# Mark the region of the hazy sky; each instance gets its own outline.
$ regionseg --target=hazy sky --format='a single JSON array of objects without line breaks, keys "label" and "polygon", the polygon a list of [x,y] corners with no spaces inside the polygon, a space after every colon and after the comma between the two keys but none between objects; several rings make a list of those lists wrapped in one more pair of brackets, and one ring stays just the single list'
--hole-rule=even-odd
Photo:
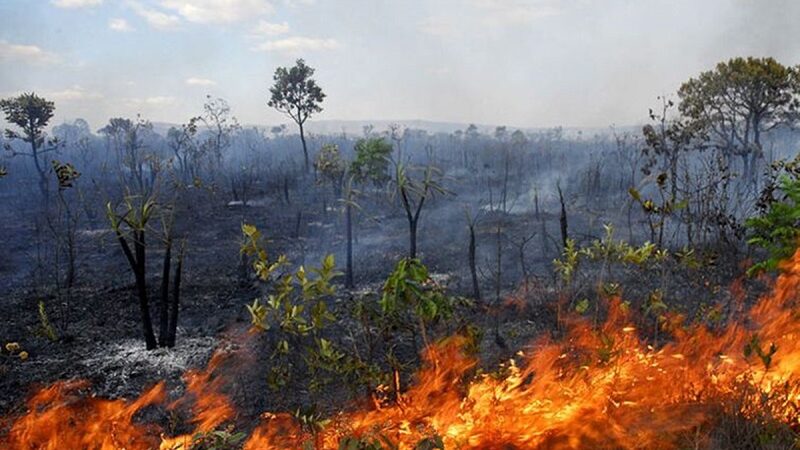
[{"label": "hazy sky", "polygon": [[200,112],[206,94],[226,98],[242,124],[274,124],[287,119],[265,106],[273,69],[302,57],[317,70],[316,79],[328,95],[320,119],[416,119],[524,126],[602,126],[641,123],[659,94],[674,92],[680,82],[721,60],[740,55],[773,56],[785,64],[800,64],[800,1],[739,1],[689,0],[685,1],[397,0],[0,0],[0,96],[33,90],[57,102],[56,122],[83,116],[95,130],[111,116],[141,116],[156,121],[181,122]]}]

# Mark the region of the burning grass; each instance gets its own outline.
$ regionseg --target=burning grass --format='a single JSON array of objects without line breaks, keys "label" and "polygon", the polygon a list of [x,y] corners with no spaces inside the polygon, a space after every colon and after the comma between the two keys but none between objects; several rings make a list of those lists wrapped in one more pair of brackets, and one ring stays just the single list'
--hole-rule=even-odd
[{"label": "burning grass", "polygon": [[[785,265],[770,294],[761,298],[744,317],[714,332],[700,325],[674,327],[671,342],[654,349],[639,337],[624,303],[613,300],[607,321],[596,329],[583,320],[573,322],[563,340],[538,340],[511,362],[492,373],[481,373],[474,359],[461,352],[463,340],[454,336],[427,350],[415,383],[392,402],[374,402],[371,408],[351,409],[324,420],[302,421],[294,415],[266,413],[242,444],[245,450],[294,448],[347,449],[411,448],[565,448],[790,448],[800,425],[800,319],[797,312],[800,281],[800,251]],[[3,442],[8,449],[161,449],[190,448],[194,435],[214,430],[235,419],[236,409],[222,388],[230,370],[221,371],[226,353],[218,352],[205,370],[186,373],[187,392],[181,399],[168,403],[163,383],[156,385],[133,401],[91,398],[84,382],[60,382],[39,391],[28,401],[28,413],[8,420],[11,426]],[[190,404],[192,433],[169,437],[164,429],[134,417],[151,404],[174,410]]]}]

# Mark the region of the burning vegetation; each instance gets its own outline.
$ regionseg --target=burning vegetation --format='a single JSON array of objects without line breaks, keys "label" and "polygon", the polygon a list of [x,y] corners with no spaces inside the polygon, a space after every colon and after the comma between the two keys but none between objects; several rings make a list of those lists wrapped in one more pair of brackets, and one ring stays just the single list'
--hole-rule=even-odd
[{"label": "burning vegetation", "polygon": [[[798,426],[800,394],[800,319],[797,314],[800,288],[800,250],[785,263],[770,293],[763,295],[745,316],[716,329],[671,320],[670,339],[657,349],[646,343],[632,324],[629,308],[620,298],[611,298],[607,320],[597,328],[584,319],[570,319],[564,336],[558,339],[542,338],[518,353],[517,357],[490,373],[477,369],[477,360],[465,354],[465,337],[453,336],[426,348],[423,366],[410,386],[391,400],[374,397],[370,407],[352,407],[326,418],[267,412],[247,436],[224,427],[236,420],[236,410],[223,388],[235,374],[223,368],[236,353],[217,351],[205,369],[185,374],[186,391],[178,400],[168,401],[164,383],[157,384],[132,401],[100,399],[90,395],[87,383],[79,381],[58,382],[35,393],[29,400],[27,414],[8,419],[10,426],[3,445],[10,449],[179,449],[234,448],[241,444],[245,450],[296,448],[342,449],[483,448],[706,448],[714,443],[719,427],[736,427],[736,435],[728,438],[772,440],[778,445],[790,445]],[[189,409],[192,432],[172,437],[164,428],[148,421],[146,411],[156,405],[168,411]]]}]

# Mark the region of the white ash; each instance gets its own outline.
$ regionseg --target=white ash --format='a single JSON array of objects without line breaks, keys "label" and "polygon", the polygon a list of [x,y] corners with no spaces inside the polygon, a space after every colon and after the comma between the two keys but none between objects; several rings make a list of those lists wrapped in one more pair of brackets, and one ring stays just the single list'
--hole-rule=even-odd
[{"label": "white ash", "polygon": [[82,360],[81,363],[104,375],[109,378],[128,378],[145,372],[165,377],[179,373],[183,373],[187,368],[201,366],[218,345],[217,339],[209,336],[199,337],[186,337],[178,335],[175,348],[159,348],[152,350],[146,350],[144,342],[138,339],[130,339],[101,348],[93,355]]}]

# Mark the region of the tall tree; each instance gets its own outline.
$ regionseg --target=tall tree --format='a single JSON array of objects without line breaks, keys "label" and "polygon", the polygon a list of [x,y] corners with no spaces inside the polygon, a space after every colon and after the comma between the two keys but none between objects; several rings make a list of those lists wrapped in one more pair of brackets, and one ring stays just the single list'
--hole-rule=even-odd
[{"label": "tall tree", "polygon": [[8,123],[15,125],[21,129],[21,133],[11,129],[5,129],[5,137],[11,141],[18,140],[29,145],[30,151],[18,152],[7,142],[4,147],[14,155],[23,155],[32,157],[39,177],[39,190],[44,198],[48,199],[48,179],[47,175],[49,167],[45,159],[45,154],[58,148],[58,141],[48,141],[45,128],[53,116],[55,108],[54,103],[38,96],[34,93],[25,93],[16,97],[0,100],[0,108],[3,112]]},{"label": "tall tree", "polygon": [[304,59],[298,59],[292,68],[278,67],[275,72],[273,78],[274,83],[270,90],[271,97],[267,105],[287,115],[298,125],[304,154],[305,171],[309,171],[309,156],[304,131],[304,124],[311,115],[322,111],[321,103],[326,96],[312,77],[315,70],[305,64]]},{"label": "tall tree", "polygon": [[800,76],[797,69],[782,65],[772,58],[739,57],[719,63],[715,68],[685,82],[679,90],[681,113],[694,123],[696,127],[705,131],[711,143],[728,157],[737,156],[741,158],[744,176],[751,181],[755,178],[757,161],[763,156],[761,137],[763,133],[782,125],[796,122],[800,103]]}]

